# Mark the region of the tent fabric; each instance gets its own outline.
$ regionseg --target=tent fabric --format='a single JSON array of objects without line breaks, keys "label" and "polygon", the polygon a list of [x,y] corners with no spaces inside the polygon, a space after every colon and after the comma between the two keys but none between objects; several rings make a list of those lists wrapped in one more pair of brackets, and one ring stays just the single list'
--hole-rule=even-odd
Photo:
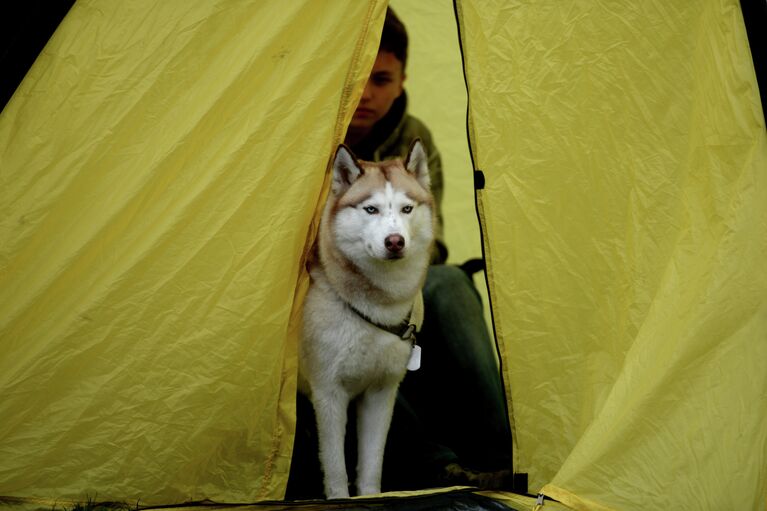
[{"label": "tent fabric", "polygon": [[374,60],[385,8],[385,2],[173,2],[85,0],[74,5],[0,116],[0,438],[0,496],[128,500],[162,504],[204,499],[247,502],[282,498],[292,449],[296,379],[296,308],[308,280],[301,267],[314,214],[319,208],[328,162],[348,122]]},{"label": "tent fabric", "polygon": [[500,2],[457,2],[469,95],[471,144],[475,166],[486,174],[486,188],[478,191],[495,321],[515,427],[517,471],[530,473],[530,492],[539,490],[575,509],[763,509],[767,491],[765,471],[767,464],[767,273],[767,135],[742,17],[737,1],[597,2],[520,2],[513,6]]}]

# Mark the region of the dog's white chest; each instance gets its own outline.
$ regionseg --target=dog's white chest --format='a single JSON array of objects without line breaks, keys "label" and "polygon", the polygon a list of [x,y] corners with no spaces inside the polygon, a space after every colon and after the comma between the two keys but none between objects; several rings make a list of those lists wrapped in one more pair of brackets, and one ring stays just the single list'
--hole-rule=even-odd
[{"label": "dog's white chest", "polygon": [[308,296],[304,325],[304,339],[301,346],[301,373],[311,387],[340,385],[350,396],[355,396],[371,387],[398,384],[404,376],[412,350],[412,344],[365,321],[345,306],[333,301],[322,300],[320,289],[312,288]]},{"label": "dog's white chest", "polygon": [[360,330],[360,335],[347,337],[345,345],[340,348],[338,355],[341,360],[339,366],[339,379],[346,390],[353,395],[358,394],[369,387],[387,384],[397,384],[404,376],[412,348],[411,343],[371,326]]}]

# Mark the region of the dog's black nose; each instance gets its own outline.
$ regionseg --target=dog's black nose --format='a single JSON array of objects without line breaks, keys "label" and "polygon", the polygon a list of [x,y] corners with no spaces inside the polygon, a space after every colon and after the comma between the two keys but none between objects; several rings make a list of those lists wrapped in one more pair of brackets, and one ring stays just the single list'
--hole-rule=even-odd
[{"label": "dog's black nose", "polygon": [[387,250],[394,253],[399,252],[404,248],[405,244],[405,240],[401,235],[397,234],[393,234],[385,237],[385,246]]}]

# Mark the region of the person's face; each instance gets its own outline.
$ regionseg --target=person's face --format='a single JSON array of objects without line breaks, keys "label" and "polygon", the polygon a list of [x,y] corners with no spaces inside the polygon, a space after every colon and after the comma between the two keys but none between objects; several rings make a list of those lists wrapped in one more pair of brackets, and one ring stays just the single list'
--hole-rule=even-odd
[{"label": "person's face", "polygon": [[405,77],[401,61],[397,59],[393,53],[385,51],[379,51],[376,60],[360,101],[353,116],[350,127],[365,130],[370,129],[378,121],[386,115],[394,102],[403,91],[403,84]]}]

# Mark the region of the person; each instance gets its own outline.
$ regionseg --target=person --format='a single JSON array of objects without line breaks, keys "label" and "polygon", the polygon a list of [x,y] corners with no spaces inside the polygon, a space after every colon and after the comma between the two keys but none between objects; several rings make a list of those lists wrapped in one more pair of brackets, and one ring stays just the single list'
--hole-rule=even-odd
[{"label": "person", "polygon": [[[421,138],[427,152],[437,215],[436,243],[424,288],[425,319],[417,340],[423,351],[421,369],[407,374],[400,386],[385,453],[382,486],[383,491],[417,489],[441,486],[467,485],[490,489],[511,489],[512,442],[504,393],[493,346],[486,327],[481,299],[469,276],[459,267],[445,264],[448,253],[443,236],[441,206],[443,187],[441,158],[430,131],[423,122],[407,112],[408,99],[404,86],[408,44],[407,30],[394,12],[388,7],[378,54],[365,89],[348,128],[345,142],[359,159],[373,161],[405,156],[413,139]],[[308,399],[299,395],[297,403],[297,423],[296,438],[286,499],[322,497],[321,473],[317,457],[317,442],[312,409]],[[347,432],[347,460],[355,451],[354,410],[351,406]]]}]

